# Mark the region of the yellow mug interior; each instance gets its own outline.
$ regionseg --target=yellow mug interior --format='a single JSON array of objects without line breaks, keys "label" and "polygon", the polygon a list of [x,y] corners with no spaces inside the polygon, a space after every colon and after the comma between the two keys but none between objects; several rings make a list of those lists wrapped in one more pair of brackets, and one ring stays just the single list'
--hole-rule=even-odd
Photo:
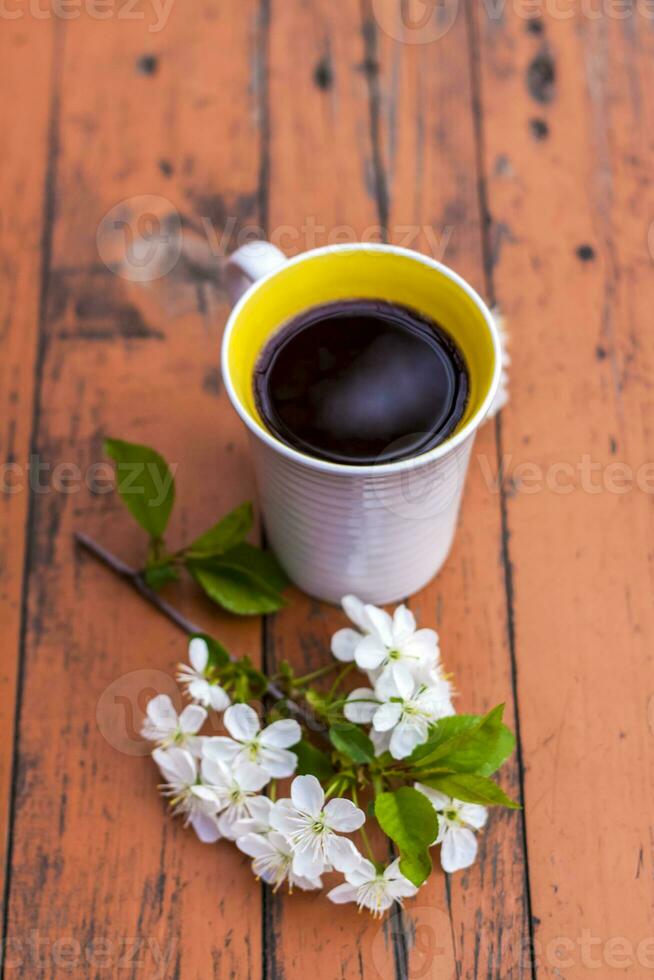
[{"label": "yellow mug interior", "polygon": [[471,295],[454,279],[438,268],[421,260],[398,252],[359,248],[350,250],[320,252],[282,267],[250,294],[234,315],[227,351],[227,363],[234,391],[244,409],[256,424],[271,436],[256,408],[253,386],[253,372],[261,350],[273,334],[292,318],[312,307],[334,301],[353,298],[380,299],[410,307],[434,319],[454,338],[464,355],[469,370],[470,392],[465,414],[450,439],[478,413],[493,381],[496,358],[492,336],[483,313]]}]

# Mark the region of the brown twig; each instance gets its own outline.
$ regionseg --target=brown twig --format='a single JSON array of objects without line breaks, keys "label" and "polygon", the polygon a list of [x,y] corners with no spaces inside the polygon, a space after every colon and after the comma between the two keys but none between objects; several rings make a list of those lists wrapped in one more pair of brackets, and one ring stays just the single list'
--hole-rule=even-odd
[{"label": "brown twig", "polygon": [[[141,573],[125,563],[119,558],[82,532],[77,532],[74,537],[80,546],[125,581],[180,629],[188,635],[203,633],[203,629],[186,617],[151,588],[145,581]],[[281,689],[273,682],[268,682],[266,695],[278,701],[284,701],[294,713],[313,729],[315,729],[315,719],[300,705],[286,697]],[[237,662],[238,658],[229,655],[232,661]]]}]

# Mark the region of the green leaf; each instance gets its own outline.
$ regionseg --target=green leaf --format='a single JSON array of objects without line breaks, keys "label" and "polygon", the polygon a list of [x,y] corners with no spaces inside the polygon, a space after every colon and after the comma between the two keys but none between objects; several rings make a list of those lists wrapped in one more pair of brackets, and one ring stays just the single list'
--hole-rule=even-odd
[{"label": "green leaf", "polygon": [[334,769],[327,754],[318,749],[305,739],[302,739],[299,743],[291,748],[298,758],[297,775],[314,775],[323,783],[332,778],[334,774]]},{"label": "green leaf", "polygon": [[400,871],[406,878],[418,887],[425,882],[431,873],[432,869],[432,862],[429,850],[424,848],[416,851],[401,851],[400,858]]},{"label": "green leaf", "polygon": [[375,801],[375,815],[384,833],[399,846],[401,860],[400,867],[403,874],[418,887],[429,877],[431,869],[430,846],[436,839],[438,834],[438,819],[434,808],[424,795],[410,787],[403,787],[393,792],[385,792],[378,795]]},{"label": "green leaf", "polygon": [[240,570],[255,578],[264,585],[280,592],[289,584],[288,578],[272,552],[262,550],[246,542],[244,542],[228,550],[220,559],[220,565]]},{"label": "green leaf", "polygon": [[168,564],[156,565],[145,569],[144,574],[144,578],[148,586],[156,591],[162,588],[168,583],[179,580],[179,574],[173,565]]},{"label": "green leaf", "polygon": [[155,540],[161,539],[167,526],[174,501],[175,491],[173,475],[168,465],[161,455],[149,447],[113,439],[106,439],[104,445],[105,453],[116,462],[117,478],[117,489],[123,501],[132,515],[142,528]]},{"label": "green leaf", "polygon": [[227,650],[219,641],[205,633],[196,633],[191,638],[198,638],[202,639],[206,642],[209,654],[208,666],[215,669],[219,669],[225,666],[231,662],[230,656]]},{"label": "green leaf", "polygon": [[346,722],[339,722],[329,728],[329,739],[336,750],[343,753],[355,763],[360,765],[373,762],[375,758],[374,746],[371,740],[359,726]]},{"label": "green leaf", "polygon": [[192,542],[185,551],[189,557],[198,558],[209,557],[222,554],[242,542],[251,529],[253,522],[253,511],[251,502],[246,502],[233,510],[212,527]]},{"label": "green leaf", "polygon": [[[414,767],[431,769],[435,767],[456,772],[468,772],[488,776],[495,772],[515,749],[515,736],[502,722],[504,705],[500,705],[484,716],[459,715],[441,719],[436,725],[427,742],[416,748],[409,760]],[[419,769],[415,768],[416,778],[420,780]]]},{"label": "green leaf", "polygon": [[462,773],[451,775],[435,776],[424,780],[425,785],[438,790],[455,799],[470,803],[480,804],[484,806],[503,806],[512,809],[521,809],[520,804],[510,799],[494,781],[486,777],[471,773]]},{"label": "green leaf", "polygon": [[277,591],[266,586],[251,576],[236,569],[223,566],[216,560],[204,562],[186,562],[187,567],[192,575],[208,596],[219,605],[231,612],[240,615],[254,615],[272,613],[280,609],[286,603]]}]

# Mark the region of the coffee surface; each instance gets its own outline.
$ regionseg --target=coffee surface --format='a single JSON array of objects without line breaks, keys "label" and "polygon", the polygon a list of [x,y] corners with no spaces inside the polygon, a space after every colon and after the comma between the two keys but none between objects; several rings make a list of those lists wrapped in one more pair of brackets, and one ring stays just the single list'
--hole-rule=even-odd
[{"label": "coffee surface", "polygon": [[410,458],[437,446],[454,430],[464,414],[470,384],[464,358],[453,340],[437,323],[406,307],[379,301],[354,299],[316,307],[301,314],[281,329],[265,347],[253,372],[256,404],[267,428],[286,444],[308,455],[335,462],[359,465]]}]

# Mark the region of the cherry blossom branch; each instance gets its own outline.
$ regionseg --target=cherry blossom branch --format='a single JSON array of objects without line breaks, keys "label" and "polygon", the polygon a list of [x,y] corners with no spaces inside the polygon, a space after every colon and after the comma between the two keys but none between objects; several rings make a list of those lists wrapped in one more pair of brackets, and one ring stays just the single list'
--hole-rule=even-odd
[{"label": "cherry blossom branch", "polygon": [[[185,633],[190,636],[203,633],[203,629],[185,616],[147,585],[139,571],[128,565],[111,552],[82,532],[77,532],[74,537],[80,546],[130,585],[144,598]],[[266,695],[278,701],[284,701],[292,712],[302,719],[310,728],[315,730],[315,719],[300,705],[288,698],[274,682],[268,681]],[[235,662],[239,659],[230,655],[230,659]]]}]

